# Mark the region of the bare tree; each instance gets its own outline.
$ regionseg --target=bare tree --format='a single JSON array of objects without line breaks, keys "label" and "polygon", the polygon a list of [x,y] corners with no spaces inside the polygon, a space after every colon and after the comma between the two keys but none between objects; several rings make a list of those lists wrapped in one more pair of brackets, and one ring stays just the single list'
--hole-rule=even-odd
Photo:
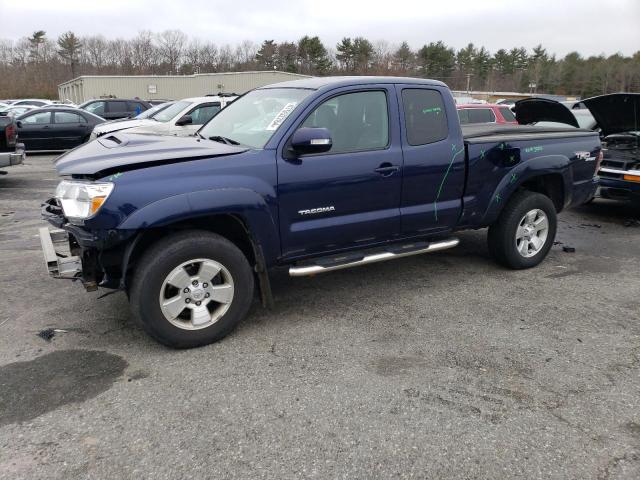
[{"label": "bare tree", "polygon": [[139,73],[153,73],[154,68],[157,64],[159,55],[158,49],[154,44],[154,37],[152,32],[143,30],[139,32],[137,36],[130,41],[131,60],[134,70]]},{"label": "bare tree", "polygon": [[92,66],[99,70],[103,68],[106,62],[106,57],[108,42],[103,36],[91,36],[83,39],[84,51],[88,61]]},{"label": "bare tree", "polygon": [[157,35],[156,39],[158,43],[162,60],[167,66],[172,73],[176,72],[180,64],[183,52],[187,39],[186,35],[182,32],[178,30],[167,30]]}]

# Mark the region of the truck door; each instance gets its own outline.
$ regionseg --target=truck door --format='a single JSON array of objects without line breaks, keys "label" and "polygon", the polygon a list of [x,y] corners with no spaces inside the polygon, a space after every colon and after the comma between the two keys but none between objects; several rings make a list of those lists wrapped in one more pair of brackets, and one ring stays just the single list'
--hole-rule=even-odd
[{"label": "truck door", "polygon": [[298,127],[321,127],[329,129],[332,139],[332,147],[328,152],[288,159],[281,153],[278,157],[278,202],[282,251],[285,257],[295,257],[369,245],[396,237],[400,230],[400,206],[402,167],[402,153],[399,143],[398,110],[397,101],[393,87],[372,85],[367,88],[344,88],[325,94],[306,109],[299,123],[287,133],[289,139]]},{"label": "truck door", "polygon": [[453,98],[448,90],[410,85],[403,86],[397,85],[398,100],[402,105],[401,123],[402,131],[402,146],[404,157],[404,166],[401,208],[403,237],[448,231],[456,225],[461,211],[465,180],[465,149]]}]

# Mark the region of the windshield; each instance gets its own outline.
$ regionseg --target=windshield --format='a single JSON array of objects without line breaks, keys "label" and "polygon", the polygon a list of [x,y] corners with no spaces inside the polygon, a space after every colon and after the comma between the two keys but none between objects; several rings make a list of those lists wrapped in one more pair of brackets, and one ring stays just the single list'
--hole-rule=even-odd
[{"label": "windshield", "polygon": [[142,119],[153,118],[155,114],[167,108],[171,105],[172,105],[172,102],[166,102],[168,103],[163,103],[152,107],[147,110],[142,112],[134,118],[138,119]]},{"label": "windshield", "polygon": [[174,118],[178,114],[183,110],[189,106],[193,102],[185,101],[179,101],[174,103],[165,109],[162,110],[152,117],[155,120],[162,122],[167,122]]},{"label": "windshield", "polygon": [[198,132],[203,138],[218,137],[224,137],[232,141],[255,148],[263,148],[284,121],[288,117],[304,98],[310,94],[312,90],[285,88],[269,88],[254,90],[236,100],[221,111]]}]

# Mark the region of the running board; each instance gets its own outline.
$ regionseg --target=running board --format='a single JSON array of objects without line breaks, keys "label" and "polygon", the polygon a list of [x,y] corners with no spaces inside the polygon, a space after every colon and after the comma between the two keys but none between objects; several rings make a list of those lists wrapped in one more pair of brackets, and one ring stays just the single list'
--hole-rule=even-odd
[{"label": "running board", "polygon": [[426,242],[417,242],[409,244],[403,244],[396,246],[390,246],[383,250],[372,251],[368,254],[360,252],[349,253],[331,257],[325,257],[318,259],[313,263],[298,264],[289,268],[289,275],[293,277],[305,276],[385,261],[403,257],[438,251],[452,248],[458,245],[459,241],[456,237],[451,239],[443,240],[430,243]]}]

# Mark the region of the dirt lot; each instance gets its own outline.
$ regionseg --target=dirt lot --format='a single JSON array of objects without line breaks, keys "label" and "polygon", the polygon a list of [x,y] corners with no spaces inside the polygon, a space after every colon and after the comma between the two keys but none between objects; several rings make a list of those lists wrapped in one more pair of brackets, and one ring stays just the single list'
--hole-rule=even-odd
[{"label": "dirt lot", "polygon": [[[298,280],[279,275],[274,281],[276,309],[266,312],[256,303],[249,319],[227,339],[210,347],[174,352],[151,341],[131,320],[125,295],[120,293],[101,299],[71,283],[47,278],[36,233],[40,226],[39,203],[51,195],[57,182],[50,156],[33,156],[0,180],[0,479],[147,478],[511,478],[640,479],[640,226],[624,224],[635,214],[621,205],[603,201],[561,214],[557,245],[540,268],[508,272],[488,259],[484,232],[462,233],[458,249]],[[64,330],[48,341],[36,335],[46,327]],[[562,251],[563,245],[575,247],[575,254]]]}]

